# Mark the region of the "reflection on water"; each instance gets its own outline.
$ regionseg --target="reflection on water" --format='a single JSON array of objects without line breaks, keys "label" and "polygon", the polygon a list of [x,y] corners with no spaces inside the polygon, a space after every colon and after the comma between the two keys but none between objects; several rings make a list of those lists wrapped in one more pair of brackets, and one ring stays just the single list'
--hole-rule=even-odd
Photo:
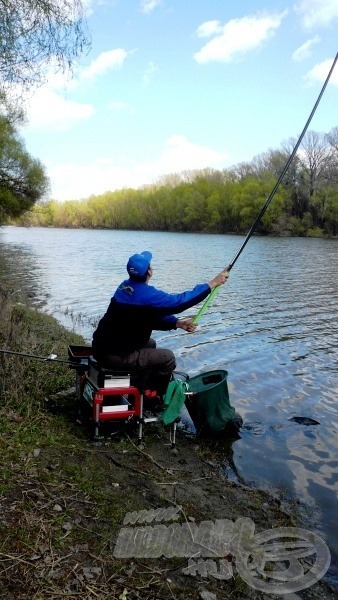
[{"label": "reflection on water", "polygon": [[[193,336],[180,331],[156,332],[157,341],[175,351],[179,370],[187,372],[192,376],[204,370],[223,368],[227,369],[231,403],[245,420],[239,439],[216,449],[225,456],[225,470],[231,477],[268,488],[275,488],[311,507],[315,527],[319,527],[328,541],[334,558],[338,555],[337,517],[338,479],[337,340],[338,325],[337,240],[255,238],[251,240],[232,271],[229,282],[219,291]],[[0,230],[1,267],[16,287],[27,289],[34,301],[69,327],[73,328],[90,341],[94,325],[104,311],[115,288],[126,275],[125,265],[130,254],[148,249],[153,253],[154,285],[173,291],[179,291],[209,279],[232,260],[243,240],[236,236],[73,230],[10,228]],[[292,421],[291,417],[305,417],[318,421],[318,425]]]}]

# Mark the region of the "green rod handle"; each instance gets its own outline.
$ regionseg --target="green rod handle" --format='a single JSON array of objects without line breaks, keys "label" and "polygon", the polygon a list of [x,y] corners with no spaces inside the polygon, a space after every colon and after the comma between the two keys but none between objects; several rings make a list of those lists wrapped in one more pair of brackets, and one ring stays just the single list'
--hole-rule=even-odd
[{"label": "green rod handle", "polygon": [[195,316],[192,321],[193,324],[197,325],[203,315],[206,311],[209,305],[214,297],[218,291],[220,287],[221,286],[216,286],[211,292],[202,305],[198,312]]},{"label": "green rod handle", "polygon": [[[214,288],[206,299],[194,318],[193,317],[192,324],[197,325],[201,318],[203,316],[207,309],[209,305],[217,293],[219,289],[221,286],[219,285]],[[223,270],[228,276],[231,269],[230,265]]]}]

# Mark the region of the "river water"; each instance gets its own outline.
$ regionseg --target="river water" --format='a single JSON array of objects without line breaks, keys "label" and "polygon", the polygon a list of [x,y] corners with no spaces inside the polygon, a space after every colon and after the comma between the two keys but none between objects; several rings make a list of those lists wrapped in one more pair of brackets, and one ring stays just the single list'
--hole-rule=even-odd
[{"label": "river water", "polygon": [[[277,492],[287,499],[298,499],[300,508],[307,516],[310,529],[321,532],[332,552],[331,579],[338,586],[337,566],[338,546],[337,524],[338,502],[338,406],[337,402],[338,280],[337,240],[252,237],[234,267],[228,283],[220,289],[194,334],[190,335],[181,330],[155,333],[157,342],[175,351],[178,369],[191,375],[217,368],[227,369],[231,403],[245,421],[238,440],[215,444],[215,452],[224,465],[224,470],[229,479]],[[79,230],[3,227],[0,231],[0,276],[31,296],[33,303],[58,319],[61,323],[83,335],[89,343],[96,323],[105,310],[116,287],[126,275],[125,266],[130,255],[147,249],[153,253],[153,285],[174,292],[191,288],[197,283],[209,280],[233,259],[243,240],[242,236],[96,230]],[[187,314],[194,315],[197,309],[191,309]],[[302,418],[319,422],[314,424]]]}]

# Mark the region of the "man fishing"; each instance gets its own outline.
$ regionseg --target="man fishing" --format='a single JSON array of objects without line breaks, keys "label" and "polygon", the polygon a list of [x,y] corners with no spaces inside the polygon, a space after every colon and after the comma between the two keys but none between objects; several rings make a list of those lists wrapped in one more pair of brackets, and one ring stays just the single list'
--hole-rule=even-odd
[{"label": "man fishing", "polygon": [[229,275],[224,270],[208,282],[196,285],[192,290],[173,294],[162,291],[148,284],[154,273],[151,264],[152,254],[147,251],[129,257],[127,265],[128,278],[121,283],[115,292],[106,311],[93,335],[92,345],[94,358],[105,368],[117,371],[128,371],[132,376],[133,385],[143,391],[155,389],[159,396],[164,394],[176,364],[175,356],[171,350],[156,347],[156,341],[150,337],[153,330],[168,330],[180,328],[190,333],[196,330],[196,326],[190,318],[178,318],[173,314],[183,312],[205,299],[213,289],[225,283]]}]

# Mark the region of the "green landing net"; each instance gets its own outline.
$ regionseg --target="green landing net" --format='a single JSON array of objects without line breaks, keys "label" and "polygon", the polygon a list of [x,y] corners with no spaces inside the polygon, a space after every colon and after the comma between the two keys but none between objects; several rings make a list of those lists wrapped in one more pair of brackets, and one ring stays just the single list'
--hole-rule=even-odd
[{"label": "green landing net", "polygon": [[227,382],[227,371],[223,370],[215,370],[200,374],[189,379],[189,391],[194,393],[186,398],[186,406],[196,428],[198,434],[202,433],[206,434],[214,432],[220,433],[229,422],[236,419],[236,415],[235,410],[230,403]]}]

